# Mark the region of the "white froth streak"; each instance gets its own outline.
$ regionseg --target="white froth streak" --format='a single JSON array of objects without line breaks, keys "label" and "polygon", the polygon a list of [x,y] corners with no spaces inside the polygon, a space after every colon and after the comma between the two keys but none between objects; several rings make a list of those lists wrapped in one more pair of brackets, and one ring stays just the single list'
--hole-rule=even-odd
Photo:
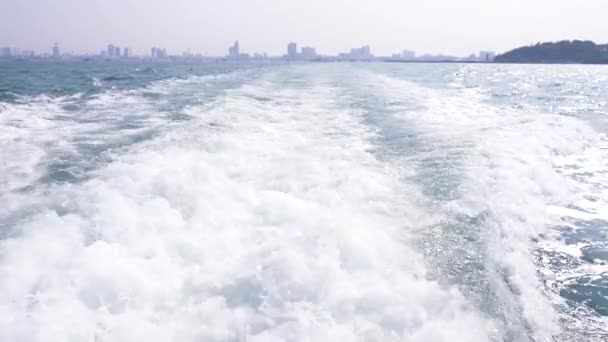
[{"label": "white froth streak", "polygon": [[[60,105],[61,98],[56,100],[43,96],[22,99],[27,103],[13,104],[0,104],[0,220],[4,220],[11,213],[34,202],[34,199],[22,196],[20,190],[32,185],[35,181],[44,175],[45,170],[39,166],[48,157],[52,150],[63,149],[71,149],[67,143],[73,135],[73,128],[69,125],[60,126],[53,118],[64,113]],[[0,237],[6,232],[0,231]]]},{"label": "white froth streak", "polygon": [[[0,193],[6,193],[28,184],[38,175],[33,169],[45,154],[45,147],[52,143],[60,143],[67,133],[65,129],[50,133],[58,128],[56,124],[51,119],[54,114],[62,111],[56,103],[45,97],[41,97],[36,99],[32,98],[29,104],[0,104],[0,158],[2,162],[0,166]],[[61,139],[55,139],[57,135]]]},{"label": "white froth streak", "polygon": [[[64,217],[48,209],[20,226],[20,236],[0,242],[0,340],[23,341],[230,341],[489,341],[493,324],[483,319],[470,308],[456,289],[444,288],[426,278],[422,259],[407,246],[408,230],[428,224],[429,213],[416,205],[416,189],[400,182],[397,171],[378,161],[370,152],[373,133],[355,113],[334,103],[337,92],[324,86],[284,87],[278,73],[236,90],[209,106],[193,106],[187,112],[196,119],[151,142],[130,151],[101,171],[93,181],[62,189],[80,208]],[[267,102],[253,99],[268,96]]]},{"label": "white froth streak", "polygon": [[597,135],[587,124],[575,118],[549,114],[502,109],[484,103],[480,94],[475,89],[435,90],[421,87],[409,82],[378,75],[367,75],[390,96],[415,96],[426,109],[403,112],[400,117],[418,130],[444,142],[452,143],[456,146],[468,146],[466,165],[467,176],[461,186],[462,197],[446,203],[444,210],[446,214],[454,213],[475,216],[484,212],[489,213],[492,220],[486,228],[497,234],[487,249],[494,262],[507,272],[506,276],[515,295],[519,295],[524,318],[537,341],[551,341],[553,335],[559,331],[556,314],[539,281],[534,260],[530,252],[533,247],[532,240],[548,232],[548,228],[559,220],[560,216],[555,214],[554,207],[568,205],[578,197],[576,184],[553,167],[554,163],[564,156],[580,154],[596,141]]},{"label": "white froth streak", "polygon": [[[122,91],[112,90],[97,94],[82,102],[83,93],[60,97],[51,97],[44,95],[29,97],[21,97],[19,103],[0,103],[0,185],[0,221],[16,213],[51,204],[43,193],[50,191],[40,180],[49,173],[48,166],[55,162],[64,162],[61,158],[71,158],[85,163],[89,162],[94,163],[94,156],[80,155],[78,144],[86,143],[91,148],[97,145],[110,147],[106,154],[114,153],[111,148],[119,148],[123,145],[128,145],[131,137],[171,123],[167,113],[154,108],[166,102],[165,97],[158,100],[143,99],[141,95],[152,93],[172,98],[181,95],[183,89],[192,92],[192,86],[201,94],[216,82],[236,76],[236,72],[226,74],[196,77],[185,79],[171,79],[154,82],[143,88]],[[138,124],[146,127],[137,128],[124,126],[133,115],[138,115]],[[64,109],[67,104],[75,109],[70,110]],[[191,96],[195,101],[197,96]],[[0,232],[2,236],[7,232]]]}]

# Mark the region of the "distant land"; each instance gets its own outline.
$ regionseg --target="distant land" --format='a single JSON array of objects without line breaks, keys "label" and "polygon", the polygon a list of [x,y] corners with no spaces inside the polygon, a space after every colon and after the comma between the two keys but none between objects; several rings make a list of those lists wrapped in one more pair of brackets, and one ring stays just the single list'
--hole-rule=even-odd
[{"label": "distant land", "polygon": [[578,40],[566,41],[538,43],[530,46],[520,47],[499,55],[495,57],[494,62],[501,63],[572,63],[595,64],[608,64],[608,44],[599,45],[591,41],[584,41]]},{"label": "distant land", "polygon": [[58,43],[54,44],[49,52],[39,53],[32,50],[0,46],[0,61],[7,60],[74,60],[93,61],[97,60],[112,61],[146,60],[169,61],[278,61],[299,62],[370,62],[415,63],[541,63],[556,64],[562,63],[579,64],[608,64],[608,44],[598,44],[588,40],[564,40],[556,42],[541,42],[527,46],[519,47],[501,54],[497,55],[492,51],[483,50],[466,56],[453,56],[441,54],[425,54],[417,55],[415,51],[409,50],[404,50],[388,56],[378,56],[373,54],[370,45],[352,48],[348,51],[333,55],[325,55],[317,53],[315,47],[305,46],[299,50],[296,42],[291,42],[287,44],[286,54],[272,56],[265,53],[249,53],[241,51],[238,40],[228,47],[228,54],[224,56],[208,56],[207,54],[193,53],[188,50],[181,54],[169,53],[166,48],[152,47],[149,54],[136,54],[128,47],[121,48],[111,43],[98,53],[77,54],[72,52],[62,53]]}]

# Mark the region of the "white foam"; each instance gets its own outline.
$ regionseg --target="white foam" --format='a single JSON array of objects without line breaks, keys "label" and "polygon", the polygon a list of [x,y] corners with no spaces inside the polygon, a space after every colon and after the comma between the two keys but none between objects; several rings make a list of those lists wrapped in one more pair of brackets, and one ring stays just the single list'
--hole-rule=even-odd
[{"label": "white foam", "polygon": [[[118,341],[217,341],[236,340],[261,341],[353,341],[357,340],[408,341],[487,341],[498,334],[491,321],[478,315],[455,288],[446,288],[426,279],[426,270],[422,258],[409,247],[410,232],[430,224],[437,218],[422,206],[417,187],[401,182],[399,171],[377,160],[371,153],[374,132],[355,113],[336,104],[339,93],[324,85],[301,87],[281,84],[284,75],[269,73],[262,79],[232,91],[211,105],[192,106],[187,109],[193,120],[148,143],[137,146],[97,173],[94,179],[83,184],[64,187],[52,195],[77,208],[63,217],[49,209],[18,226],[21,235],[1,242],[0,340],[23,341],[73,340]],[[302,69],[291,75],[315,83]],[[254,99],[271,94],[270,102]]]},{"label": "white foam", "polygon": [[[502,109],[486,103],[477,89],[455,89],[433,90],[421,87],[409,82],[383,76],[368,74],[367,82],[371,82],[391,97],[424,99],[421,110],[407,110],[395,115],[406,124],[411,125],[440,146],[456,146],[466,151],[463,166],[465,174],[459,189],[462,196],[446,203],[443,209],[445,215],[462,214],[472,216],[487,213],[491,219],[484,228],[487,232],[493,232],[487,250],[494,263],[504,270],[510,286],[515,288],[515,293],[508,296],[519,294],[522,314],[536,340],[549,341],[559,330],[556,313],[538,281],[536,267],[529,251],[535,246],[530,242],[541,234],[546,234],[551,224],[558,222],[563,209],[577,198],[577,184],[554,168],[554,163],[564,156],[580,154],[596,140],[596,134],[587,124],[575,118],[543,113],[522,111],[509,108]],[[559,206],[560,212],[554,211]]]}]

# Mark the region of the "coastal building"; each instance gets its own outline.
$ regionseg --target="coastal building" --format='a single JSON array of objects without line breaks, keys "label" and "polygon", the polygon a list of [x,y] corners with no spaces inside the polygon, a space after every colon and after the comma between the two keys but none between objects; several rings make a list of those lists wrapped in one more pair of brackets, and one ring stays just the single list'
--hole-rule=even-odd
[{"label": "coastal building", "polygon": [[123,57],[126,58],[130,57],[131,56],[131,52],[129,48],[124,48],[123,53]]},{"label": "coastal building", "polygon": [[287,57],[290,59],[296,59],[298,54],[297,51],[297,44],[294,42],[290,42],[287,47]]},{"label": "coastal building", "polygon": [[113,44],[108,44],[107,49],[101,54],[103,57],[112,58],[119,58],[123,56],[128,56],[130,52],[129,52],[128,48],[124,48],[124,53],[120,46],[116,46]]},{"label": "coastal building", "polygon": [[401,57],[406,60],[411,60],[415,59],[416,55],[415,51],[407,50],[403,50]]},{"label": "coastal building", "polygon": [[28,58],[32,58],[36,56],[35,51],[31,50],[24,50],[17,48],[12,49],[10,48],[0,48],[0,57],[8,57],[12,56],[15,57]]},{"label": "coastal building", "polygon": [[338,57],[341,60],[360,61],[364,61],[373,59],[373,55],[371,53],[371,49],[369,45],[368,45],[358,48],[352,48],[349,53],[340,53]]},{"label": "coastal building", "polygon": [[1,47],[0,50],[0,57],[10,57],[11,55],[11,48],[9,47]]},{"label": "coastal building", "polygon": [[230,46],[228,50],[228,54],[227,58],[229,59],[238,60],[246,60],[250,58],[249,54],[245,53],[241,53],[240,48],[239,42],[235,40],[235,43],[231,46]]},{"label": "coastal building", "polygon": [[233,45],[229,47],[228,53],[228,57],[231,58],[238,58],[240,55],[240,49],[239,42],[237,41],[235,41]]},{"label": "coastal building", "polygon": [[164,58],[167,56],[166,49],[162,48],[154,47],[151,48],[150,56],[153,58]]},{"label": "coastal building", "polygon": [[311,60],[317,58],[317,56],[315,48],[311,47],[302,47],[302,49],[301,53],[302,59],[309,60]]},{"label": "coastal building", "polygon": [[55,43],[52,48],[52,56],[55,58],[59,58],[60,56],[60,49],[58,43]]}]

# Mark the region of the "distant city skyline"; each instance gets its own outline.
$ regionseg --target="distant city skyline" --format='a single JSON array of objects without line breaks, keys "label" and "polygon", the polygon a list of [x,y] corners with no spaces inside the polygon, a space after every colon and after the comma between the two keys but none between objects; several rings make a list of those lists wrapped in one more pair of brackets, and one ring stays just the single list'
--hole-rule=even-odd
[{"label": "distant city skyline", "polygon": [[[121,56],[130,57],[145,57],[150,56],[155,57],[182,56],[186,54],[193,56],[200,56],[221,58],[222,57],[235,57],[229,52],[214,54],[206,53],[189,48],[181,51],[155,47],[142,48],[141,50],[136,50],[130,47],[131,45],[122,48],[118,45],[108,44],[107,48],[87,50],[81,49],[65,49],[62,44],[55,42],[45,49],[36,49],[28,47],[14,46],[0,43],[0,48],[5,49],[10,49],[14,55],[23,55],[50,56],[56,57],[63,55],[85,56],[89,55],[93,56],[98,55],[106,57]],[[315,47],[309,46],[301,46],[301,52],[294,52],[294,54],[285,51],[272,54],[253,47],[249,50],[242,52],[239,45],[239,40],[234,40],[234,45],[228,46],[229,50],[235,48],[236,55],[251,56],[256,56],[279,57],[290,56],[303,55],[308,57],[321,56],[337,56],[351,54],[362,54],[363,57],[369,54],[370,44],[358,47],[353,47],[345,49],[334,54],[326,53],[319,53]],[[466,57],[472,54],[485,53],[500,54],[520,46],[513,46],[503,51],[493,51],[482,46],[463,54],[451,54],[440,51],[436,52],[422,51],[411,49],[407,47],[396,47],[391,53],[381,54],[376,54],[377,57],[388,57],[398,55],[407,58],[424,55],[462,57]],[[559,39],[553,41],[570,40],[586,40],[574,38],[572,39]],[[531,45],[539,42],[531,42],[520,45],[521,46]],[[293,51],[297,51],[298,47],[297,43],[291,42],[288,44],[296,44]],[[595,41],[595,43],[605,43],[601,41]]]},{"label": "distant city skyline", "polygon": [[178,53],[168,53],[166,48],[156,47],[151,47],[148,54],[135,54],[130,47],[121,48],[120,46],[110,43],[98,53],[86,53],[82,54],[70,52],[64,53],[58,43],[54,43],[51,49],[51,53],[44,52],[38,53],[32,50],[0,46],[0,58],[12,57],[21,58],[52,58],[59,59],[87,57],[87,58],[118,59],[146,58],[159,59],[173,59],[178,58],[195,59],[206,58],[232,60],[267,59],[293,61],[415,61],[458,61],[491,62],[497,54],[492,51],[482,50],[478,53],[474,53],[464,56],[453,56],[442,54],[431,54],[425,53],[418,55],[412,50],[407,50],[389,55],[374,55],[370,45],[350,48],[348,52],[342,52],[335,55],[328,55],[318,54],[315,47],[307,46],[299,47],[297,42],[288,42],[284,55],[269,55],[264,52],[257,52],[251,53],[241,50],[239,40],[227,47],[227,54],[223,56],[211,56],[198,53],[193,53],[189,50]]},{"label": "distant city skyline", "polygon": [[[159,57],[182,56],[186,55],[191,56],[200,56],[220,58],[223,57],[232,58],[265,57],[284,57],[287,59],[311,59],[322,56],[341,56],[346,57],[351,56],[357,59],[364,59],[374,56],[371,52],[371,45],[366,45],[359,47],[353,47],[336,54],[319,54],[314,46],[301,46],[296,42],[288,42],[286,50],[282,53],[272,54],[268,54],[264,51],[259,51],[255,49],[251,51],[241,51],[239,40],[235,40],[234,43],[227,48],[227,53],[215,55],[205,54],[188,49],[184,51],[169,51],[165,48],[156,47],[152,47],[140,52],[136,52],[130,47],[126,47],[122,48],[118,45],[110,43],[100,49],[92,51],[82,51],[64,50],[58,42],[53,43],[48,49],[40,51],[16,46],[0,46],[3,51],[0,55],[4,55],[27,56],[32,55],[44,57],[57,57],[70,55],[79,56],[98,56],[111,58],[116,57]],[[399,55],[399,57],[412,58],[416,55],[416,51],[407,49],[401,49],[397,48],[397,53],[382,55],[376,55],[376,57],[387,57]],[[421,54],[432,55],[448,55],[442,53],[434,54],[423,52]],[[471,54],[460,55],[450,55],[456,57],[465,57]],[[479,51],[471,51],[475,54]],[[480,50],[482,54],[485,50]]]},{"label": "distant city skyline", "polygon": [[332,55],[347,51],[356,46],[371,45],[376,54],[389,56],[405,49],[428,53],[464,56],[481,49],[503,52],[517,46],[526,45],[540,41],[554,41],[568,39],[588,39],[600,43],[608,43],[608,29],[604,17],[608,10],[608,0],[588,0],[581,2],[566,0],[513,0],[509,1],[487,0],[427,0],[423,1],[391,0],[337,0],[333,1],[315,0],[302,1],[284,0],[225,0],[221,2],[208,0],[178,0],[171,2],[159,0],[113,0],[77,2],[69,0],[44,1],[40,0],[5,0],[0,2],[0,45],[51,53],[49,49],[56,41],[65,53],[96,53],[110,41],[121,47],[129,47],[131,53],[146,55],[152,46],[161,46],[172,54],[186,51],[212,56],[225,56],[227,44],[239,39],[241,51],[274,55],[284,55],[285,43],[292,41],[304,46],[315,48],[317,54]]}]

